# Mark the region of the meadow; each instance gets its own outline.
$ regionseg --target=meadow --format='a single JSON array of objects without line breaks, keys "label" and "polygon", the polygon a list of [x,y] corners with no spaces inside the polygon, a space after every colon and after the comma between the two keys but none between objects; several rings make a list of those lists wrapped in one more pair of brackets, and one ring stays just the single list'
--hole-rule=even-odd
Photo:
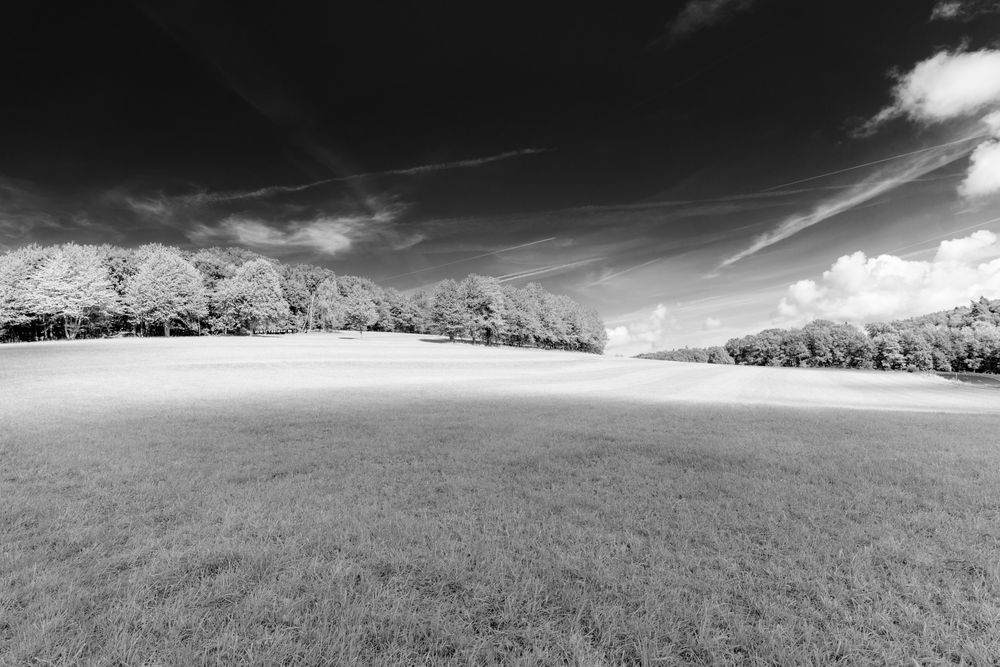
[{"label": "meadow", "polygon": [[0,346],[0,663],[5,664],[806,664],[995,664],[1000,655],[1000,392],[913,374],[710,366],[444,343],[421,336],[332,334],[277,337],[118,340]]}]

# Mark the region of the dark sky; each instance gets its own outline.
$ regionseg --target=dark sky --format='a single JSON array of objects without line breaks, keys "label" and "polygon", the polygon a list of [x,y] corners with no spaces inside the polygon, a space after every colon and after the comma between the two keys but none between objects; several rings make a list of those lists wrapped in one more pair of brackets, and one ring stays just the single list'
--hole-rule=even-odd
[{"label": "dark sky", "polygon": [[[990,84],[1000,16],[985,2],[801,2],[797,0],[698,0],[584,7],[577,3],[275,3],[253,10],[238,2],[112,2],[10,4],[0,25],[0,246],[70,241],[132,245],[155,241],[184,246],[241,245],[287,261],[319,263],[405,290],[475,271],[522,283],[532,280],[597,307],[616,328],[613,343],[628,352],[665,345],[702,343],[808,314],[840,316],[844,299],[867,296],[862,289],[836,294],[840,307],[788,288],[802,279],[829,288],[820,275],[842,256],[861,251],[869,258],[909,245],[923,256],[901,262],[931,262],[939,241],[994,227],[995,201],[958,195],[987,113],[1000,96],[946,117],[921,117],[893,88],[934,55],[983,54],[985,65],[957,63]],[[911,77],[915,91],[943,90],[961,71],[929,81]],[[895,116],[861,132],[864,123],[895,103]],[[876,161],[874,165],[782,187],[787,183]]]}]

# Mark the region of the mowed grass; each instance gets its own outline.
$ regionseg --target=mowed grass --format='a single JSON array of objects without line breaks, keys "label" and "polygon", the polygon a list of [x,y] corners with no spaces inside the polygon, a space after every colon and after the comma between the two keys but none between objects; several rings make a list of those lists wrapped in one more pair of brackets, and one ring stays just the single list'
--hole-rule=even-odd
[{"label": "mowed grass", "polygon": [[0,437],[0,663],[191,664],[205,663],[336,664],[994,664],[1000,655],[1000,416],[589,401],[551,397],[481,397],[356,388],[330,391],[314,389],[161,404],[112,406],[102,413],[40,409],[34,423],[12,419]]}]

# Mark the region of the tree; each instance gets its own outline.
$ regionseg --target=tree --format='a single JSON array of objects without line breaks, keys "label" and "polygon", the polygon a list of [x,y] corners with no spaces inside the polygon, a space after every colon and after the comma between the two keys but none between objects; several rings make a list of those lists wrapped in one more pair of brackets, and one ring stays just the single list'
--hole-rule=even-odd
[{"label": "tree", "polygon": [[72,339],[76,337],[84,321],[102,312],[115,311],[119,308],[119,300],[112,286],[107,267],[102,262],[96,248],[69,243],[58,247],[45,258],[29,282],[30,297],[38,313],[44,316],[62,319],[65,337]]},{"label": "tree", "polygon": [[804,331],[797,329],[782,331],[780,344],[781,354],[781,365],[796,367],[801,366],[805,366],[811,357],[810,349],[808,344],[809,340],[807,335]]},{"label": "tree", "polygon": [[29,246],[0,254],[0,340],[27,340],[53,337],[53,326],[59,324],[66,337],[122,332],[157,325],[169,336],[175,326],[225,333],[279,326],[306,330],[347,326],[354,329],[447,334],[452,341],[464,332],[488,344],[528,345],[603,353],[608,334],[598,313],[565,296],[550,294],[533,282],[520,290],[490,277],[471,275],[461,282],[443,281],[432,290],[407,293],[382,288],[364,277],[335,275],[328,269],[304,264],[289,266],[241,248],[209,248],[192,252],[154,243],[130,249],[107,245],[96,247],[70,245],[49,247]]},{"label": "tree", "polygon": [[215,290],[218,283],[235,275],[237,268],[245,262],[229,249],[223,248],[205,248],[191,255],[190,260],[203,276],[203,281],[207,289],[211,292]]},{"label": "tree", "polygon": [[531,293],[526,289],[520,289],[510,285],[503,285],[504,305],[503,318],[506,325],[504,340],[509,344],[521,346],[531,346],[536,345],[542,334],[542,323],[539,311],[540,304],[533,299]]},{"label": "tree", "polygon": [[30,325],[38,315],[37,295],[33,294],[34,277],[47,256],[47,251],[39,246],[34,244],[0,255],[0,329]]},{"label": "tree", "polygon": [[465,307],[469,317],[468,329],[474,343],[480,335],[487,346],[499,338],[504,326],[503,314],[504,306],[503,293],[500,284],[496,278],[470,274],[461,284]]},{"label": "tree", "polygon": [[582,351],[599,355],[603,353],[607,343],[607,330],[596,309],[584,309],[577,303],[580,326],[578,349]]},{"label": "tree", "polygon": [[919,329],[904,329],[900,334],[900,340],[905,367],[923,371],[934,369],[933,349],[930,342]]},{"label": "tree", "polygon": [[419,290],[411,295],[411,302],[415,311],[414,327],[416,333],[426,334],[432,332],[433,328],[433,323],[432,316],[433,308],[432,293],[424,290]]},{"label": "tree", "polygon": [[124,299],[126,309],[134,321],[146,326],[158,324],[163,327],[164,336],[170,336],[171,322],[180,320],[188,329],[196,329],[200,319],[208,315],[207,296],[201,274],[194,266],[173,249],[160,246],[148,250],[138,265],[134,275],[127,279]]},{"label": "tree", "polygon": [[712,364],[718,364],[729,365],[734,364],[734,360],[722,346],[714,346],[707,349],[707,363]]},{"label": "tree", "polygon": [[404,333],[416,333],[420,325],[420,313],[416,303],[411,297],[392,288],[384,290],[385,305],[388,311],[387,316],[387,323],[392,331]]},{"label": "tree", "polygon": [[290,316],[288,305],[282,293],[280,277],[269,260],[257,259],[245,263],[237,269],[234,275],[219,282],[213,300],[216,304],[217,316],[215,327],[225,332],[236,329],[249,329],[252,333],[259,328],[285,324]]},{"label": "tree", "polygon": [[317,319],[323,328],[329,330],[340,328],[343,324],[344,315],[343,298],[339,291],[337,280],[331,276],[322,281],[317,288],[314,300]]},{"label": "tree", "polygon": [[457,282],[451,279],[447,279],[439,282],[434,291],[432,299],[432,320],[434,328],[439,334],[447,335],[453,343],[457,335],[465,331],[469,327],[470,321],[469,313],[466,308],[463,290]]},{"label": "tree", "polygon": [[379,321],[379,313],[374,300],[370,294],[363,290],[353,290],[344,297],[342,302],[344,326],[351,330],[357,330],[361,336],[364,331]]},{"label": "tree", "polygon": [[317,318],[317,299],[319,287],[326,279],[335,279],[333,272],[324,268],[303,264],[295,265],[282,265],[279,272],[282,280],[282,292],[289,305],[291,317],[299,331],[310,331],[314,329]]},{"label": "tree", "polygon": [[903,354],[899,335],[893,331],[885,330],[872,335],[872,342],[874,349],[874,362],[875,368],[886,370],[897,370],[904,366],[905,358]]}]

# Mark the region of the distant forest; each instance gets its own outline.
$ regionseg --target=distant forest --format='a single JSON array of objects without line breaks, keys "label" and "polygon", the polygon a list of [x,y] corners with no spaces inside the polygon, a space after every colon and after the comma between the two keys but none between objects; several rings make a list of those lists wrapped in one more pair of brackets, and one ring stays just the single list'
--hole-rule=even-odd
[{"label": "distant forest", "polygon": [[868,324],[863,330],[847,323],[816,320],[801,328],[785,329],[768,329],[755,334],[729,340],[724,347],[680,349],[637,355],[649,359],[769,366],[860,368],[890,370],[1000,373],[1000,301],[981,298],[968,306],[903,320]]},{"label": "distant forest", "polygon": [[0,254],[0,341],[28,341],[124,335],[228,334],[264,331],[364,330],[447,335],[452,339],[469,337],[475,342],[603,353],[607,338],[603,321],[593,309],[587,309],[566,296],[551,294],[533,282],[520,289],[487,276],[470,275],[461,281],[445,280],[428,289],[406,294],[379,286],[365,278],[336,274],[329,269],[305,264],[286,264],[240,248],[209,248],[191,252],[157,243],[129,249],[110,245],[90,246],[71,243],[47,247],[32,245]]}]

